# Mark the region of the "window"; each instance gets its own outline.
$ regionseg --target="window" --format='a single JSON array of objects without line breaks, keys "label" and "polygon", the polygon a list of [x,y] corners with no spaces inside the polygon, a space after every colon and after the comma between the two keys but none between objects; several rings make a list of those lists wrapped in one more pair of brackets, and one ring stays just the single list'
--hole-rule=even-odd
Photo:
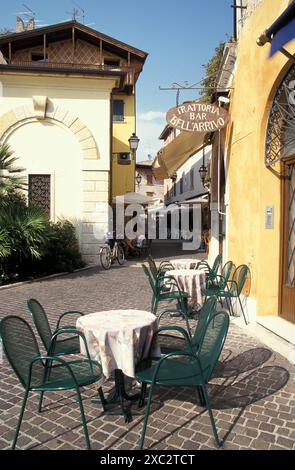
[{"label": "window", "polygon": [[191,169],[190,172],[190,190],[194,190],[194,169]]},{"label": "window", "polygon": [[113,121],[124,121],[124,101],[122,100],[113,100],[113,104],[112,108],[113,114]]},{"label": "window", "polygon": [[111,59],[104,59],[104,65],[111,66],[118,66],[120,65],[120,61],[119,60]]},{"label": "window", "polygon": [[153,175],[151,173],[147,173],[147,185],[153,185]]},{"label": "window", "polygon": [[174,181],[173,186],[173,196],[176,196],[176,184]]},{"label": "window", "polygon": [[44,54],[38,53],[32,53],[31,56],[31,61],[42,62],[48,62],[48,56],[47,53],[44,59]]},{"label": "window", "polygon": [[50,185],[51,187],[50,180],[50,175],[46,174],[34,174],[29,176],[28,201],[30,205],[37,207],[42,208],[50,218],[50,202],[51,196]]},{"label": "window", "polygon": [[184,193],[183,192],[183,177],[181,177],[180,182],[180,194]]},{"label": "window", "polygon": [[153,197],[154,196],[154,192],[148,192],[147,191],[146,196]]}]

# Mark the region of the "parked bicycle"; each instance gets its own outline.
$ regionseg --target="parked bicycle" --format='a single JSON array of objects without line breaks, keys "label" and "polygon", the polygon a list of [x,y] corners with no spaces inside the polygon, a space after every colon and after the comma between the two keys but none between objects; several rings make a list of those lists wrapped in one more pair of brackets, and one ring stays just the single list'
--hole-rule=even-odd
[{"label": "parked bicycle", "polygon": [[105,245],[100,248],[100,259],[102,267],[107,270],[110,269],[111,265],[117,260],[120,265],[123,265],[125,261],[125,256],[123,248],[121,244],[115,239],[109,239],[106,243]]}]

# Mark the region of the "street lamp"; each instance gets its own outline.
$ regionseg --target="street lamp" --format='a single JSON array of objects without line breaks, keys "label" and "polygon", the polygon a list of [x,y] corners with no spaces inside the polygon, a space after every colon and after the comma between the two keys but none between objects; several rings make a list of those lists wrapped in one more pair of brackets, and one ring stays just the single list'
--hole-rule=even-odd
[{"label": "street lamp", "polygon": [[203,184],[205,179],[206,178],[208,171],[207,167],[204,165],[202,165],[199,169],[200,178],[201,178]]},{"label": "street lamp", "polygon": [[134,132],[128,140],[130,149],[133,155],[134,155],[138,147],[139,141],[140,140],[136,135]]}]

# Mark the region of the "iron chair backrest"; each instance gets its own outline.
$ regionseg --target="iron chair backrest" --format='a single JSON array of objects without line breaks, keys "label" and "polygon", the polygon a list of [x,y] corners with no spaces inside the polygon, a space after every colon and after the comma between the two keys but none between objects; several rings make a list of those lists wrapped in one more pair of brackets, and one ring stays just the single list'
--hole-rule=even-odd
[{"label": "iron chair backrest", "polygon": [[47,352],[50,346],[52,335],[52,331],[45,311],[41,304],[37,300],[32,298],[33,299],[29,299],[27,303],[29,311],[31,312],[35,326],[42,341]]},{"label": "iron chair backrest", "polygon": [[231,275],[233,271],[233,267],[234,265],[232,261],[229,261],[225,263],[222,269],[221,275],[222,277],[222,283],[223,281],[226,286],[227,281],[229,280]]},{"label": "iron chair backrest", "polygon": [[148,255],[147,260],[149,267],[151,273],[154,278],[155,282],[156,281],[158,273],[158,270],[154,260],[151,255]]},{"label": "iron chair backrest", "polygon": [[201,365],[204,382],[208,383],[219,358],[224,345],[228,330],[229,324],[229,316],[227,312],[223,310],[218,310],[210,319],[208,323],[200,345],[196,354]]},{"label": "iron chair backrest", "polygon": [[[2,319],[0,323],[0,334],[2,341],[5,354],[11,366],[24,388],[27,388],[28,383],[30,363],[36,356],[40,356],[40,352],[38,346],[33,330],[27,322],[18,316],[7,316]],[[39,367],[43,368],[41,363],[37,363],[35,367]]]},{"label": "iron chair backrest", "polygon": [[209,272],[209,277],[213,279],[215,278],[218,272],[218,270],[222,262],[222,255],[218,254],[215,259],[212,267]]},{"label": "iron chair backrest", "polygon": [[233,283],[231,283],[230,289],[234,294],[238,296],[240,295],[242,291],[246,281],[250,273],[249,267],[246,265],[241,265],[236,268],[232,278]]},{"label": "iron chair backrest", "polygon": [[142,262],[142,266],[143,270],[147,277],[151,286],[153,293],[156,294],[157,292],[156,282],[153,278],[153,277],[151,273],[147,266],[143,263]]},{"label": "iron chair backrest", "polygon": [[204,333],[205,333],[207,324],[208,324],[212,316],[212,315],[216,313],[216,309],[217,298],[214,296],[208,298],[201,309],[197,325],[191,341],[194,351],[197,351],[202,341]]}]

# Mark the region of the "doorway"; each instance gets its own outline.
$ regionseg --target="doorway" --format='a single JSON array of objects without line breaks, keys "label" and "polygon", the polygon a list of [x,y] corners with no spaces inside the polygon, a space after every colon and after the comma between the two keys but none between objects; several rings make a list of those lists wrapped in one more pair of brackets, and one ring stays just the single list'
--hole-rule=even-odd
[{"label": "doorway", "polygon": [[284,175],[282,195],[282,252],[281,275],[281,306],[279,315],[286,320],[295,323],[295,162],[288,164],[284,164]]}]

